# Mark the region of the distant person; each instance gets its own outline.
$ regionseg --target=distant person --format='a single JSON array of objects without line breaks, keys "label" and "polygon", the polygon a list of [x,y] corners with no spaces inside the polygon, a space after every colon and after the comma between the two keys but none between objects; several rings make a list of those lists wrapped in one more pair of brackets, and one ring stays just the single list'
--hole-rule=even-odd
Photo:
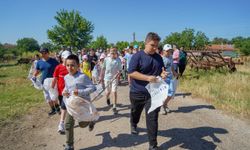
[{"label": "distant person", "polygon": [[[65,87],[63,91],[63,95],[64,97],[68,97],[72,94],[73,94],[82,98],[90,101],[90,94],[96,90],[96,88],[88,77],[77,70],[79,70],[79,61],[78,56],[74,55],[71,55],[67,57],[66,62],[66,67],[69,73],[64,77],[65,83]],[[66,131],[66,145],[65,150],[73,150],[74,148],[74,125],[75,121],[73,117],[68,113],[66,115],[66,121],[65,125]],[[89,122],[91,123],[85,122],[79,122],[79,126],[82,127],[89,126],[89,131],[92,131],[94,127],[94,122]]]},{"label": "distant person", "polygon": [[180,78],[182,76],[185,70],[187,63],[187,54],[185,50],[184,51],[182,46],[180,49],[179,56],[179,70]]},{"label": "distant person", "polygon": [[174,49],[173,54],[173,64],[175,72],[180,73],[178,72],[179,68],[178,70],[179,66],[179,53],[180,53],[176,45],[173,45],[173,51]]},{"label": "distant person", "polygon": [[88,56],[86,55],[84,55],[82,59],[83,59],[83,61],[81,65],[81,69],[82,73],[86,74],[89,78],[90,80],[92,78],[91,71],[91,66],[88,60]]},{"label": "distant person", "polygon": [[121,60],[119,59],[117,51],[115,48],[111,48],[110,53],[110,57],[106,57],[104,60],[100,81],[104,81],[104,84],[106,88],[106,99],[107,105],[110,105],[110,94],[112,91],[113,97],[113,107],[112,109],[114,114],[117,114],[118,112],[116,107],[117,103],[117,93],[118,79],[120,75],[122,68]]},{"label": "distant person", "polygon": [[164,101],[163,108],[164,112],[162,113],[165,115],[170,112],[170,109],[168,107],[168,103],[174,95],[175,91],[174,92],[173,80],[173,76],[177,77],[178,75],[174,70],[173,63],[172,52],[173,54],[172,50],[173,52],[172,46],[169,44],[165,44],[163,48],[162,55],[163,60],[165,69],[166,69],[167,75],[166,79],[165,80],[165,81],[168,85],[168,96],[166,100]]},{"label": "distant person", "polygon": [[155,33],[151,32],[147,34],[145,41],[145,49],[134,54],[131,59],[128,72],[131,79],[130,90],[131,112],[131,116],[130,120],[131,126],[131,134],[138,134],[137,125],[140,119],[141,113],[145,106],[147,131],[149,142],[149,150],[158,150],[157,142],[158,122],[158,116],[160,109],[160,107],[149,113],[147,113],[151,105],[151,97],[149,93],[145,87],[149,82],[156,82],[157,78],[155,77],[160,76],[165,79],[167,74],[164,70],[164,64],[161,56],[156,53],[160,39],[160,37]]},{"label": "distant person", "polygon": [[[43,84],[45,79],[48,78],[53,78],[53,74],[55,69],[57,65],[59,65],[58,61],[56,59],[49,57],[49,50],[46,48],[42,48],[41,47],[40,52],[42,55],[42,59],[37,62],[36,69],[35,71],[32,79],[35,80],[36,80],[40,72],[42,73],[41,82]],[[60,108],[57,99],[51,99],[51,96],[48,90],[43,89],[44,97],[46,101],[49,105],[51,107],[51,111],[47,114],[50,115],[56,114],[56,112],[60,114]]]},{"label": "distant person", "polygon": [[88,60],[91,66],[91,72],[94,68],[94,67],[98,60],[98,58],[95,53],[94,49],[92,49],[91,48],[90,53],[88,56]]},{"label": "distant person", "polygon": [[66,111],[67,113],[65,104],[63,100],[62,92],[65,86],[64,77],[64,76],[68,74],[68,72],[66,68],[66,60],[69,55],[71,55],[72,54],[68,51],[63,51],[60,57],[61,57],[61,64],[60,64],[56,67],[53,75],[54,79],[52,83],[52,88],[55,88],[55,85],[57,85],[58,95],[59,102],[61,107],[61,115],[58,127],[58,131],[60,134],[64,134],[65,132],[65,123]]},{"label": "distant person", "polygon": [[37,62],[40,60],[40,57],[37,53],[34,57],[34,59],[31,66],[30,71],[29,69],[28,79],[31,79],[32,78],[34,73],[36,69]]},{"label": "distant person", "polygon": [[[126,68],[125,72],[126,76],[127,76],[128,68],[129,68],[129,64],[133,55],[133,46],[129,46],[129,49],[128,47],[127,52],[124,57],[126,61],[126,67],[125,70]],[[129,81],[129,77],[126,78],[128,78],[128,82]]]}]

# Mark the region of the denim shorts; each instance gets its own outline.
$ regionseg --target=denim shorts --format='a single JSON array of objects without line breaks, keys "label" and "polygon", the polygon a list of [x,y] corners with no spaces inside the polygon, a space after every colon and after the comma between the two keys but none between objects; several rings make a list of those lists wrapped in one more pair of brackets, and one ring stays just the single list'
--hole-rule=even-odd
[{"label": "denim shorts", "polygon": [[168,89],[168,96],[172,97],[174,94],[173,80],[174,79],[168,78],[164,81],[168,84],[169,88]]}]

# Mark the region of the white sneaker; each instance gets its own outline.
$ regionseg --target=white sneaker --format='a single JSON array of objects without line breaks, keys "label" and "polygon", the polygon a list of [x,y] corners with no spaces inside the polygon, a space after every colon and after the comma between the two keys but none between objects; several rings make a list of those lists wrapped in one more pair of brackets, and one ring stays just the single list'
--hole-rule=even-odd
[{"label": "white sneaker", "polygon": [[65,134],[65,130],[64,123],[60,122],[58,126],[58,132],[61,134]]}]

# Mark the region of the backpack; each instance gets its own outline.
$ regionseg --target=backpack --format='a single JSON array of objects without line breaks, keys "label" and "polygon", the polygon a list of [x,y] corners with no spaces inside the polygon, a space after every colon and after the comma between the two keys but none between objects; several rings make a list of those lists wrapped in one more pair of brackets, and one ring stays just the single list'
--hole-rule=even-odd
[{"label": "backpack", "polygon": [[184,66],[187,62],[187,53],[186,52],[182,50],[181,52],[180,50],[179,57],[179,62],[180,64],[184,64]]}]

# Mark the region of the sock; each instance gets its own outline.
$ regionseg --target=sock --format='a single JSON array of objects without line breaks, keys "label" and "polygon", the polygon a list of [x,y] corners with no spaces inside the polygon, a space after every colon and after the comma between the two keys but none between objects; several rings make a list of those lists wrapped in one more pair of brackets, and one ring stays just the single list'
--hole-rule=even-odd
[{"label": "sock", "polygon": [[113,108],[116,108],[116,104],[113,104]]}]

